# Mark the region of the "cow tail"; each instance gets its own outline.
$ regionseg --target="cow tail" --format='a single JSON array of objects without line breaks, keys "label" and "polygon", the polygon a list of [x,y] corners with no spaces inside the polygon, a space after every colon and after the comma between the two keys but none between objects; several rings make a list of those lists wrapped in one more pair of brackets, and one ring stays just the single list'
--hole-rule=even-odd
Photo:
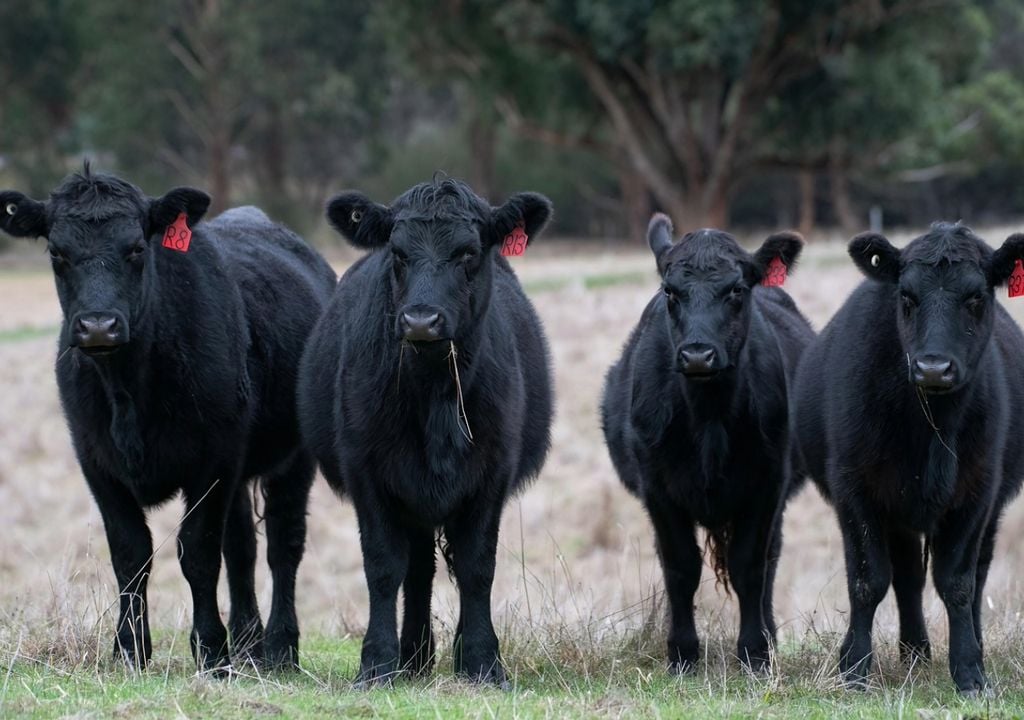
[{"label": "cow tail", "polygon": [[730,588],[728,570],[728,551],[732,533],[729,524],[715,529],[706,531],[704,553],[705,557],[709,559],[716,578],[716,589],[721,586],[727,594],[731,592]]},{"label": "cow tail", "polygon": [[454,562],[454,555],[451,547],[442,529],[438,528],[436,532],[435,543],[445,562],[449,578],[453,583],[456,582],[455,578],[453,562]]}]

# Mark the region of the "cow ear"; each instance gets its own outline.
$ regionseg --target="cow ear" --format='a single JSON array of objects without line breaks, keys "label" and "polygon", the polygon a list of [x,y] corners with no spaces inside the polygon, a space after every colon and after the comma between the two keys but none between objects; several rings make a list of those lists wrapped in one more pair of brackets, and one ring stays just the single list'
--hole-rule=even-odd
[{"label": "cow ear", "polygon": [[502,205],[498,207],[492,207],[492,242],[499,243],[521,223],[527,238],[527,246],[543,230],[552,215],[553,209],[551,201],[542,194],[531,192],[521,192],[513,195]]},{"label": "cow ear", "polygon": [[866,277],[880,282],[891,283],[898,283],[900,267],[900,250],[893,246],[886,237],[878,233],[870,232],[864,232],[854,237],[849,243],[848,250],[850,257]]},{"label": "cow ear", "polygon": [[772,261],[778,258],[784,264],[786,273],[791,273],[794,268],[803,249],[805,242],[802,235],[794,231],[782,231],[768,236],[754,255],[754,263],[757,276],[756,281],[760,282]]},{"label": "cow ear", "polygon": [[48,236],[49,228],[45,203],[34,200],[17,191],[0,191],[0,228],[10,236],[35,238]]},{"label": "cow ear", "polygon": [[150,234],[163,234],[167,227],[174,223],[183,212],[186,216],[188,226],[193,229],[208,210],[211,200],[210,196],[201,190],[189,187],[179,187],[173,189],[161,197],[151,199],[149,210]]},{"label": "cow ear", "polygon": [[993,288],[1005,284],[1013,272],[1018,261],[1024,261],[1024,233],[1016,233],[1009,236],[1004,242],[1001,247],[994,251],[989,263],[988,276],[989,283]]},{"label": "cow ear", "polygon": [[340,194],[331,199],[326,206],[326,215],[331,225],[355,247],[362,249],[372,249],[384,246],[389,240],[394,222],[393,213],[390,207],[373,202],[361,192],[349,191]]},{"label": "cow ear", "polygon": [[649,222],[647,233],[647,241],[655,257],[659,270],[661,270],[663,258],[673,244],[673,226],[670,218],[665,213],[655,213]]}]

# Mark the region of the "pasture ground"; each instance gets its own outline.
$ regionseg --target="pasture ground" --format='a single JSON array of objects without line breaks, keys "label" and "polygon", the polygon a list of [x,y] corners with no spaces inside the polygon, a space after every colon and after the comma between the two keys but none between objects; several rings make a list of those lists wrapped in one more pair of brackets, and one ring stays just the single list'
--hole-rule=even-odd
[{"label": "pasture ground", "polygon": [[[771,673],[749,677],[731,658],[737,618],[735,603],[706,572],[697,603],[706,660],[694,676],[672,679],[663,671],[664,603],[651,529],[640,505],[619,486],[603,446],[596,410],[603,376],[657,285],[647,249],[611,250],[599,244],[539,244],[515,264],[545,323],[552,346],[558,401],[552,451],[541,478],[505,512],[493,605],[513,690],[478,689],[452,679],[447,653],[430,680],[398,682],[392,690],[352,691],[367,603],[354,514],[318,480],[311,503],[307,553],[298,578],[303,672],[266,677],[244,667],[227,682],[196,675],[188,652],[189,594],[175,558],[175,529],[182,510],[176,501],[149,513],[156,551],[149,595],[157,649],[150,669],[136,677],[109,660],[117,595],[99,516],[75,462],[56,394],[52,366],[59,312],[42,245],[26,245],[0,258],[0,586],[0,717],[246,717],[250,716],[527,717],[1024,717],[1024,561],[1024,499],[1009,506],[986,593],[986,655],[997,697],[966,702],[955,695],[946,665],[946,623],[942,604],[929,587],[924,603],[937,659],[923,668],[904,668],[895,656],[896,614],[891,594],[880,608],[875,639],[877,670],[867,693],[847,692],[835,682],[835,663],[847,608],[841,541],[831,512],[809,486],[789,505],[776,595],[781,647]],[[811,245],[787,286],[816,328],[820,329],[860,279],[841,243],[820,241]],[[442,570],[435,585],[435,626],[445,649],[457,616],[457,595]],[[257,581],[265,618],[271,588],[263,565]],[[981,233],[995,245],[1010,231],[1003,228]],[[1008,302],[1011,313],[1024,321],[1024,301]],[[339,269],[354,257],[338,254]]]}]

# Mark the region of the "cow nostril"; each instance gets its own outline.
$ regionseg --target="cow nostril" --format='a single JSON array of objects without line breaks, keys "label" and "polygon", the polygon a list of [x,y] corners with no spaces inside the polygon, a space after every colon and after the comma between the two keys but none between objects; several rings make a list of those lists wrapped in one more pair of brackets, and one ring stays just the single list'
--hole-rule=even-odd
[{"label": "cow nostril", "polygon": [[426,340],[435,339],[440,335],[442,322],[440,314],[436,312],[428,314],[417,314],[406,312],[402,314],[402,328],[406,337],[415,340]]}]

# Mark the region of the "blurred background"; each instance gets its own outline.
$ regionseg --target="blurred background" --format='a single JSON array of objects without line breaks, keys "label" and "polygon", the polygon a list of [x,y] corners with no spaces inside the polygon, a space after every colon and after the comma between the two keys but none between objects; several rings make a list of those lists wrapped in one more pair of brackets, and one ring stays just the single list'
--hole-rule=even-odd
[{"label": "blurred background", "polygon": [[87,155],[101,168],[119,171],[155,195],[173,184],[192,183],[212,193],[216,209],[253,202],[305,233],[317,230],[325,196],[347,187],[359,187],[384,202],[439,169],[464,179],[491,201],[526,187],[546,193],[556,202],[556,235],[638,242],[652,209],[668,211],[679,226],[778,227],[862,229],[874,207],[887,225],[921,225],[941,216],[981,224],[1024,213],[1024,6],[1017,0],[425,0],[152,0],[6,0],[0,4],[0,184],[43,196]]},{"label": "blurred background", "polygon": [[[860,279],[838,239],[880,223],[899,245],[935,219],[963,219],[997,245],[1024,215],[1024,8],[1020,0],[519,0],[363,1],[119,0],[3,0],[0,4],[0,183],[42,198],[85,157],[157,194],[186,183],[210,191],[218,208],[253,202],[318,243],[340,272],[357,256],[324,226],[321,207],[329,194],[355,186],[383,203],[439,170],[463,178],[495,204],[519,189],[546,192],[557,206],[554,226],[514,265],[545,323],[551,342],[558,403],[552,451],[541,478],[505,512],[494,597],[498,624],[633,630],[658,614],[661,578],[647,516],[619,484],[605,451],[597,414],[603,376],[659,282],[642,232],[653,210],[668,211],[679,230],[709,225],[731,228],[751,248],[779,227],[799,227],[811,242],[787,288],[819,330]],[[58,628],[44,643],[94,638],[97,618],[110,626],[117,593],[100,520],[71,451],[53,380],[53,351],[61,317],[43,242],[0,243],[0,465],[0,648],[20,647],[25,628]],[[779,624],[786,635],[833,638],[845,629],[846,590],[840,539],[832,512],[809,486],[791,503],[777,588]],[[359,632],[366,622],[366,594],[354,514],[318,480],[310,508],[308,552],[299,577],[300,618],[309,632]],[[189,626],[192,605],[176,561],[174,536],[182,508],[176,501],[149,513],[158,550],[150,587],[155,627],[180,630]],[[1024,604],[1019,569],[1024,561],[1024,499],[1009,507],[988,588],[986,621],[993,628],[1019,627]],[[736,607],[707,572],[699,600],[701,629],[731,647]],[[435,608],[440,625],[450,631],[459,604],[442,571]],[[941,646],[944,632],[943,606],[929,589],[925,609]],[[896,615],[890,598],[879,617],[883,636],[893,639]],[[259,587],[264,613],[269,609],[270,587],[261,561]],[[1017,320],[1024,319],[1024,301],[1007,303]]]}]

